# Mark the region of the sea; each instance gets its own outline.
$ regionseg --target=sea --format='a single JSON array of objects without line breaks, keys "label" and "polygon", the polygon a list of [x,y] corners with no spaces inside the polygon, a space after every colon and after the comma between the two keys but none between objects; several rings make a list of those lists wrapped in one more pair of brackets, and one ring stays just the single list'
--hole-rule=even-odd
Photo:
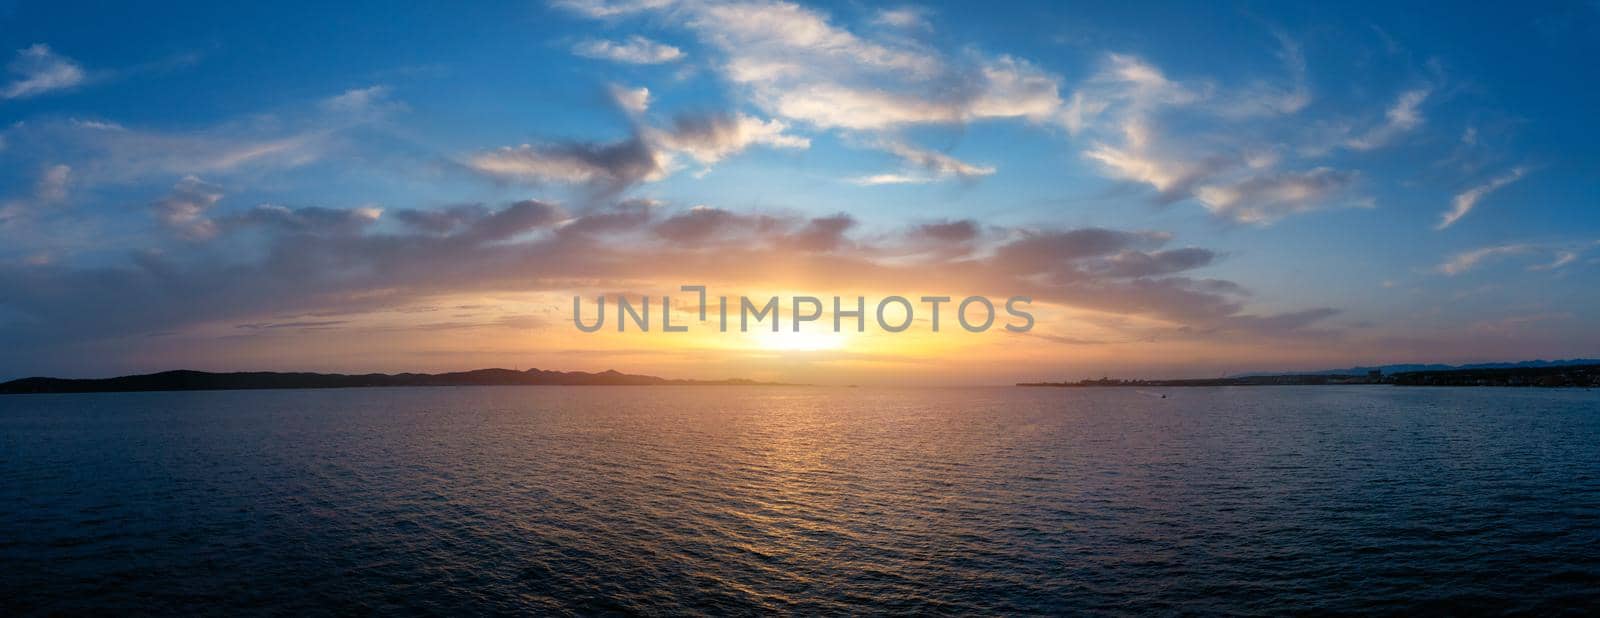
[{"label": "sea", "polygon": [[469,387],[133,393],[0,396],[0,615],[985,615],[1588,614],[1600,613],[1600,391],[1374,386],[1181,388]]}]

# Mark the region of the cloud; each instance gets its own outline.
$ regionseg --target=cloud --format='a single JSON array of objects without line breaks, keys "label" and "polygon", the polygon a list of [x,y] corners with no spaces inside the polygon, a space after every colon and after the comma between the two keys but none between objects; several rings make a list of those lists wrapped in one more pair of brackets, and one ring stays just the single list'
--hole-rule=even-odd
[{"label": "cloud", "polygon": [[62,202],[66,199],[72,179],[72,168],[64,164],[46,165],[39,173],[30,195],[0,200],[0,226],[5,226],[33,215],[38,207]]},{"label": "cloud", "polygon": [[895,156],[912,169],[900,172],[874,174],[847,179],[850,183],[867,186],[902,184],[920,184],[952,179],[970,182],[995,173],[995,167],[967,163],[944,153],[923,149],[896,141],[879,142],[878,147]]},{"label": "cloud", "polygon": [[621,16],[648,10],[664,8],[673,5],[676,0],[554,0],[551,5],[570,11],[593,18],[607,18]]},{"label": "cloud", "polygon": [[535,230],[545,229],[566,218],[565,212],[556,205],[535,200],[524,200],[474,221],[458,236],[463,240],[470,243],[484,243],[505,241]]},{"label": "cloud", "polygon": [[1565,250],[1557,251],[1551,262],[1547,263],[1530,266],[1528,270],[1535,271],[1546,271],[1559,269],[1575,262],[1580,256],[1579,251]]},{"label": "cloud", "polygon": [[678,61],[684,58],[685,54],[677,47],[656,42],[639,35],[634,35],[622,42],[596,39],[585,40],[575,45],[572,50],[574,54],[589,58],[602,59],[631,64],[659,64]]},{"label": "cloud", "polygon": [[[1146,60],[1128,54],[1106,54],[1098,71],[1075,91],[1059,117],[1069,132],[1089,138],[1082,154],[1106,177],[1147,185],[1155,191],[1157,201],[1166,205],[1193,199],[1215,216],[1234,222],[1267,225],[1289,215],[1338,206],[1371,206],[1372,198],[1348,195],[1360,174],[1316,161],[1335,147],[1326,145],[1288,146],[1296,141],[1322,143],[1332,138],[1304,131],[1306,121],[1293,118],[1309,106],[1311,99],[1306,59],[1297,42],[1278,31],[1279,53],[1288,79],[1257,80],[1235,87],[1174,79]],[[1349,138],[1347,128],[1334,131],[1341,146],[1348,142],[1371,149],[1423,124],[1419,109],[1429,91],[1422,89],[1403,92],[1385,114],[1385,122],[1359,138]]]},{"label": "cloud", "polygon": [[1101,70],[1091,79],[1091,86],[1110,85],[1114,89],[1101,95],[1124,100],[1137,112],[1145,112],[1157,106],[1185,105],[1196,101],[1202,97],[1194,89],[1170,79],[1160,69],[1138,57],[1126,54],[1110,53],[1105,56]]},{"label": "cloud", "polygon": [[802,251],[823,252],[832,251],[847,245],[845,233],[855,225],[855,220],[849,214],[839,213],[839,214],[811,219],[805,226],[787,239],[788,244]]},{"label": "cloud", "polygon": [[15,124],[2,134],[18,156],[71,162],[75,182],[85,185],[131,182],[155,178],[163,180],[191,175],[211,177],[247,169],[288,169],[319,160],[332,145],[333,127],[314,126],[298,130],[286,130],[276,122],[229,124],[182,132],[144,130],[101,121],[47,120]]},{"label": "cloud", "polygon": [[320,105],[324,110],[340,113],[356,115],[376,115],[405,109],[406,105],[389,99],[392,91],[387,85],[374,85],[370,87],[350,89],[340,94],[323,100]]},{"label": "cloud", "polygon": [[263,227],[280,233],[313,235],[348,236],[357,234],[379,219],[384,211],[380,208],[370,206],[348,209],[338,209],[319,207],[292,208],[271,204],[262,204],[240,214],[225,218],[219,222],[228,229]]},{"label": "cloud", "polygon": [[851,183],[864,186],[892,185],[903,184],[923,184],[933,182],[937,179],[930,176],[919,174],[883,173],[857,177],[849,179]]},{"label": "cloud", "polygon": [[629,88],[611,84],[609,91],[613,101],[625,112],[634,116],[640,115],[648,110],[651,100],[651,92],[647,87]]},{"label": "cloud", "polygon": [[812,253],[832,251],[850,245],[845,236],[846,232],[855,226],[855,219],[844,213],[807,219],[760,214],[742,214],[717,208],[699,206],[661,221],[653,226],[654,234],[675,244],[705,247],[716,246],[769,246],[774,248]]},{"label": "cloud", "polygon": [[778,218],[762,215],[742,215],[723,209],[705,206],[697,206],[685,212],[674,215],[654,225],[653,232],[658,236],[679,244],[700,245],[723,243],[744,243],[752,241],[754,237],[765,237],[787,228],[791,224]]},{"label": "cloud", "polygon": [[[11,322],[0,333],[12,352],[178,330],[204,324],[275,323],[279,315],[329,315],[413,306],[421,299],[447,295],[627,288],[695,280],[735,289],[759,289],[777,282],[796,289],[885,290],[951,289],[997,297],[1027,291],[1037,302],[1117,315],[1138,315],[1206,336],[1321,337],[1312,325],[1331,308],[1263,315],[1245,311],[1245,290],[1233,282],[1181,276],[1214,260],[1215,254],[1198,248],[1164,249],[1170,234],[1098,228],[1003,230],[988,243],[973,221],[927,223],[884,238],[861,235],[849,214],[814,217],[738,212],[702,207],[670,213],[653,204],[632,202],[572,215],[549,203],[529,200],[494,209],[472,205],[447,207],[436,217],[421,211],[396,213],[398,228],[377,225],[377,209],[286,208],[268,205],[225,217],[209,217],[219,191],[195,180],[176,187],[168,209],[180,229],[210,221],[215,243],[242,244],[247,233],[258,250],[224,261],[198,245],[135,253],[127,262],[77,267],[53,262],[0,262],[0,289],[9,290],[5,303]],[[962,246],[962,250],[904,252],[904,242],[929,246]]]},{"label": "cloud", "polygon": [[1453,276],[1470,271],[1486,260],[1493,258],[1526,253],[1532,251],[1535,247],[1523,244],[1508,244],[1477,249],[1455,254],[1435,269],[1444,275]]},{"label": "cloud", "polygon": [[1218,113],[1224,117],[1234,119],[1245,119],[1296,114],[1306,108],[1312,102],[1307,63],[1300,45],[1284,32],[1276,31],[1272,34],[1279,42],[1278,56],[1290,78],[1287,83],[1259,80],[1243,88],[1217,106]]},{"label": "cloud", "polygon": [[895,8],[879,10],[872,20],[875,24],[888,27],[911,30],[926,30],[932,27],[927,18],[927,13],[925,9],[919,7],[904,6]]},{"label": "cloud", "polygon": [[1420,88],[1403,92],[1385,114],[1385,122],[1360,135],[1347,140],[1346,144],[1349,148],[1360,151],[1370,150],[1386,145],[1395,138],[1420,126],[1424,120],[1419,110],[1420,106],[1430,94],[1430,88]]},{"label": "cloud", "polygon": [[[1220,165],[1217,159],[1206,161],[1191,161],[1175,158],[1167,158],[1157,155],[1102,143],[1097,143],[1083,155],[1100,164],[1104,173],[1110,177],[1149,185],[1162,195],[1165,201],[1174,201],[1189,197],[1192,185],[1214,172]],[[1142,142],[1143,138],[1133,141]]]},{"label": "cloud", "polygon": [[1303,172],[1289,172],[1255,175],[1233,184],[1201,186],[1196,191],[1196,198],[1210,211],[1242,223],[1265,224],[1289,214],[1317,209],[1330,197],[1350,186],[1355,177],[1355,173],[1321,167]]},{"label": "cloud", "polygon": [[72,170],[70,166],[63,164],[57,164],[46,167],[35,184],[35,196],[39,201],[48,203],[59,202],[66,198]]},{"label": "cloud", "polygon": [[152,209],[157,218],[169,228],[184,238],[191,240],[204,240],[217,236],[218,225],[208,217],[207,213],[224,195],[220,188],[205,182],[194,176],[187,176],[174,185],[170,194],[153,205]]},{"label": "cloud", "polygon": [[898,240],[892,237],[869,248],[880,252],[884,259],[893,259],[898,256],[929,260],[934,263],[971,256],[982,248],[985,240],[991,238],[982,224],[973,219],[945,220],[909,225]]},{"label": "cloud", "polygon": [[[1020,59],[972,52],[953,57],[900,37],[869,38],[837,25],[824,13],[789,2],[753,1],[749,2],[638,3],[562,2],[557,5],[591,17],[609,17],[656,9],[684,26],[716,55],[713,66],[755,107],[781,120],[821,129],[878,132],[916,124],[952,124],[988,119],[1010,118],[1053,123],[1060,109],[1059,79]],[[910,27],[920,18],[915,10],[895,9],[879,13],[879,23],[899,28]]]},{"label": "cloud", "polygon": [[438,209],[405,209],[394,212],[393,218],[411,229],[432,235],[442,235],[451,233],[470,223],[486,218],[490,211],[486,206],[479,204],[467,204]]},{"label": "cloud", "polygon": [[1115,254],[1104,260],[1100,266],[1100,271],[1108,276],[1133,278],[1166,275],[1187,271],[1209,265],[1217,258],[1217,254],[1210,250],[1198,248],[1185,248],[1153,252],[1125,251]]},{"label": "cloud", "polygon": [[1480,200],[1492,193],[1523,178],[1527,172],[1527,167],[1515,167],[1507,173],[1492,179],[1486,183],[1471,188],[1455,196],[1452,201],[1452,208],[1441,215],[1440,222],[1436,225],[1435,230],[1443,230],[1453,225],[1472,210]]},{"label": "cloud", "polygon": [[1097,164],[1102,174],[1111,178],[1145,184],[1156,190],[1162,202],[1174,202],[1190,198],[1196,185],[1240,165],[1235,154],[1197,154],[1157,132],[1158,118],[1165,110],[1190,106],[1204,98],[1199,90],[1169,78],[1158,68],[1137,57],[1123,54],[1106,54],[1100,68],[1073,97],[1072,103],[1063,113],[1062,123],[1073,133],[1087,132],[1092,138],[1082,156]]},{"label": "cloud", "polygon": [[470,157],[466,163],[469,168],[498,179],[521,182],[593,185],[613,193],[642,182],[661,180],[676,170],[675,157],[682,154],[707,167],[757,144],[788,149],[809,149],[810,139],[787,133],[788,124],[777,120],[764,120],[740,113],[680,114],[666,127],[653,127],[641,117],[648,108],[650,95],[648,88],[630,89],[614,85],[609,89],[614,102],[634,119],[634,134],[627,140],[603,144],[581,142],[526,144],[479,153]]},{"label": "cloud", "polygon": [[778,120],[765,121],[743,114],[678,115],[669,128],[651,132],[654,141],[665,149],[686,154],[703,165],[711,165],[730,155],[757,144],[779,148],[800,149],[810,148],[810,139],[785,133],[788,125]]},{"label": "cloud", "polygon": [[1468,272],[1489,261],[1495,259],[1519,255],[1543,256],[1550,261],[1527,266],[1526,270],[1534,272],[1558,270],[1575,263],[1589,250],[1600,245],[1600,240],[1587,243],[1515,243],[1492,246],[1461,252],[1453,255],[1436,267],[1435,271],[1443,275],[1454,276]]},{"label": "cloud", "polygon": [[27,98],[74,87],[84,82],[87,76],[83,68],[72,60],[56,53],[46,44],[36,44],[17,51],[16,56],[8,66],[9,72],[15,77],[0,90],[0,98],[11,99]]},{"label": "cloud", "polygon": [[902,143],[887,143],[883,148],[911,165],[921,168],[937,178],[958,178],[964,180],[972,180],[993,174],[997,170],[993,167],[967,163],[943,153],[918,148]]},{"label": "cloud", "polygon": [[349,320],[319,320],[316,321],[274,322],[238,324],[235,328],[247,330],[297,329],[319,329],[346,324]]},{"label": "cloud", "polygon": [[1121,231],[1102,228],[1082,228],[1066,231],[1024,232],[1021,237],[995,248],[994,259],[999,263],[1016,272],[1028,274],[1052,271],[1064,265],[1069,265],[1086,258],[1103,257],[1141,246],[1157,246],[1166,240],[1164,235]]},{"label": "cloud", "polygon": [[[1260,224],[1337,204],[1358,174],[1320,162],[1286,160],[1286,154],[1316,159],[1339,145],[1354,150],[1374,149],[1423,124],[1422,107],[1432,89],[1427,87],[1403,91],[1383,113],[1383,122],[1354,137],[1346,127],[1307,136],[1305,120],[1289,120],[1311,105],[1310,69],[1301,45],[1286,32],[1273,31],[1281,74],[1236,84],[1176,78],[1145,59],[1126,53],[1104,53],[1096,70],[1064,98],[1062,78],[1022,58],[970,48],[948,53],[897,30],[928,27],[917,10],[882,9],[860,28],[844,27],[823,11],[789,2],[753,0],[717,2],[561,4],[581,14],[606,17],[647,11],[694,34],[733,93],[774,118],[807,129],[838,131],[852,143],[891,152],[908,167],[848,178],[848,182],[865,186],[926,183],[949,179],[973,180],[994,173],[994,167],[964,162],[907,142],[904,135],[918,126],[966,124],[992,120],[1018,120],[1089,137],[1081,154],[1107,177],[1150,185],[1164,204],[1195,199],[1219,217]],[[1325,145],[1285,146],[1296,142],[1315,141]]]},{"label": "cloud", "polygon": [[470,167],[484,174],[501,179],[537,183],[591,184],[617,191],[640,182],[659,179],[664,176],[666,159],[639,136],[618,142],[599,144],[577,142],[545,144],[525,144],[515,147],[505,147],[475,155],[467,162]]},{"label": "cloud", "polygon": [[913,227],[908,236],[915,240],[922,239],[942,243],[965,243],[977,240],[981,231],[979,225],[973,219],[921,224]]}]

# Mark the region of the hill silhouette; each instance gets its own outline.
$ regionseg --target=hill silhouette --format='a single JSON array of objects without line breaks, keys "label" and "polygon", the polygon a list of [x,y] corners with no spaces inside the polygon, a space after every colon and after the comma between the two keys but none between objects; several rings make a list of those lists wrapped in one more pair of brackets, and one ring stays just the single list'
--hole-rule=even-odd
[{"label": "hill silhouette", "polygon": [[681,385],[686,386],[769,385],[778,384],[739,379],[716,380],[712,381],[669,379],[654,376],[626,374],[612,370],[597,373],[549,371],[536,369],[522,371],[496,368],[451,373],[349,374],[254,372],[216,373],[186,370],[98,379],[70,379],[43,377],[24,378],[0,384],[0,394],[218,390],[302,389],[416,386],[484,386],[488,385],[613,386]]}]

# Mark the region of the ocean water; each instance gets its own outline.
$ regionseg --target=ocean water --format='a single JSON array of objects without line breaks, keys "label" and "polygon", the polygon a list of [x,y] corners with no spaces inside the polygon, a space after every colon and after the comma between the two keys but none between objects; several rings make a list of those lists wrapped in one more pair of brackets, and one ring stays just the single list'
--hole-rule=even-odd
[{"label": "ocean water", "polygon": [[0,396],[0,615],[254,613],[512,614],[1199,613],[1281,615],[1287,612],[1594,612],[1600,609],[1600,392],[1520,389],[1432,389],[1375,386],[1152,389],[862,389],[783,387],[500,387]]}]

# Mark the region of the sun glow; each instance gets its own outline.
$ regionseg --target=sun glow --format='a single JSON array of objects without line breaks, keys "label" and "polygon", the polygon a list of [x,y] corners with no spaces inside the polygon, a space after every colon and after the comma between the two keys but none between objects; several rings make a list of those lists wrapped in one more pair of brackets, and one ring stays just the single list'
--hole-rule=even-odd
[{"label": "sun glow", "polygon": [[817,351],[842,349],[848,344],[848,338],[844,333],[822,332],[796,332],[786,330],[777,332],[764,331],[757,333],[753,333],[755,342],[762,349],[777,351]]}]

